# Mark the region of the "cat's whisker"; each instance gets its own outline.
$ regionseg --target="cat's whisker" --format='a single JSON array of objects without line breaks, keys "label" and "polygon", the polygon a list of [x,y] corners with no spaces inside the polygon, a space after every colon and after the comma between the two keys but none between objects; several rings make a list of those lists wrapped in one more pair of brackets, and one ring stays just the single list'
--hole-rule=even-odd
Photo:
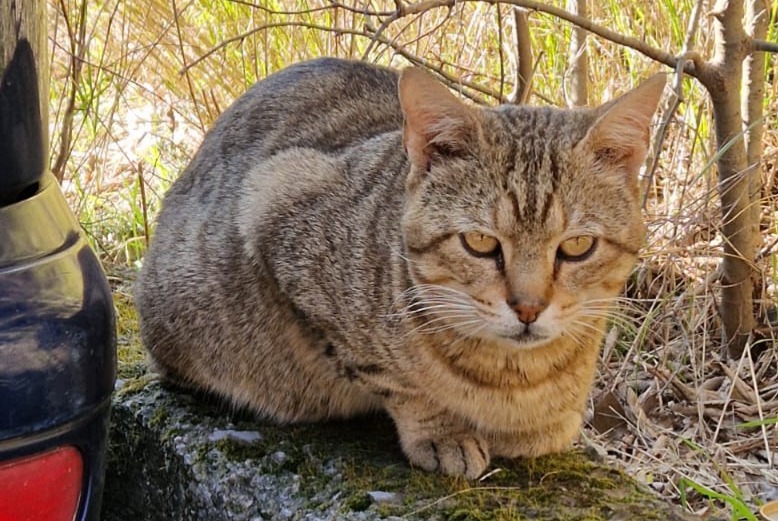
[{"label": "cat's whisker", "polygon": [[439,327],[431,329],[423,329],[417,332],[424,335],[429,335],[441,333],[446,331],[455,330],[459,331],[462,328],[457,324],[450,324],[448,325]]},{"label": "cat's whisker", "polygon": [[562,333],[562,337],[568,338],[573,341],[576,346],[581,346],[582,342],[578,336],[571,331],[570,330],[566,330]]},{"label": "cat's whisker", "polygon": [[474,317],[479,316],[469,310],[449,309],[450,310],[437,311],[433,313],[430,313],[430,317],[426,322],[432,322],[437,320],[455,317]]},{"label": "cat's whisker", "polygon": [[459,328],[457,332],[460,333],[451,345],[454,346],[467,340],[477,336],[482,330],[486,328],[487,324],[482,321],[480,325],[470,325],[465,328]]},{"label": "cat's whisker", "polygon": [[419,333],[426,334],[432,332],[436,332],[457,327],[457,324],[474,321],[471,317],[459,317],[458,318],[469,319],[469,320],[450,322],[442,319],[434,321],[438,323],[433,323],[433,321],[423,323],[408,332],[409,335]]},{"label": "cat's whisker", "polygon": [[417,263],[419,263],[417,261],[410,258],[402,252],[395,252],[395,255],[399,258],[410,264]]},{"label": "cat's whisker", "polygon": [[471,303],[441,299],[433,299],[431,300],[417,301],[410,304],[398,312],[401,314],[417,314],[421,312],[425,312],[437,309],[447,309],[470,310],[476,309]]},{"label": "cat's whisker", "polygon": [[387,317],[396,317],[424,313],[438,309],[442,309],[446,308],[467,311],[474,309],[473,303],[460,300],[436,298],[429,298],[415,300],[404,306],[400,307],[395,307],[396,311],[383,315]]},{"label": "cat's whisker", "polygon": [[602,334],[602,328],[596,326],[587,322],[580,320],[574,320],[572,323],[572,327],[567,330],[574,329],[574,328],[580,333],[584,334],[588,333],[590,334],[586,336],[593,337]]},{"label": "cat's whisker", "polygon": [[610,297],[595,299],[586,300],[585,304],[596,303],[602,303],[622,305],[629,306],[633,306],[641,300],[625,297],[616,296],[618,297]]},{"label": "cat's whisker", "polygon": [[586,307],[581,310],[582,314],[587,315],[597,315],[603,317],[618,319],[623,319],[633,321],[640,320],[636,317],[632,317],[623,313],[617,312],[619,311],[609,309],[605,309],[591,308]]},{"label": "cat's whisker", "polygon": [[459,314],[450,314],[448,315],[438,316],[426,321],[422,324],[415,329],[417,329],[434,324],[441,322],[451,321],[458,319],[467,319],[474,320],[479,318],[475,316],[470,314],[465,315]]},{"label": "cat's whisker", "polygon": [[412,286],[399,295],[393,302],[392,307],[396,308],[406,301],[407,303],[404,308],[412,307],[419,302],[444,301],[469,304],[471,300],[470,296],[458,290],[437,285],[425,284],[420,284]]},{"label": "cat's whisker", "polygon": [[450,310],[449,312],[443,311],[434,312],[431,317],[415,328],[408,333],[415,333],[431,327],[433,328],[440,327],[441,323],[454,325],[466,322],[484,322],[476,313],[472,312],[464,313],[458,310]]},{"label": "cat's whisker", "polygon": [[415,313],[432,309],[448,308],[459,309],[473,309],[473,306],[458,302],[434,301],[429,301],[425,302],[419,302],[407,307],[406,312]]},{"label": "cat's whisker", "polygon": [[483,322],[479,320],[470,320],[472,321],[459,322],[447,324],[433,328],[429,329],[421,329],[417,332],[424,334],[433,334],[442,332],[454,329],[460,330],[466,326],[480,324]]},{"label": "cat's whisker", "polygon": [[610,313],[587,310],[581,315],[581,318],[587,318],[604,319],[616,325],[630,328],[639,326],[642,321],[636,317],[632,317]]},{"label": "cat's whisker", "polygon": [[466,298],[470,298],[468,294],[462,291],[450,287],[432,284],[417,284],[408,289],[412,291],[423,292],[427,291],[430,292],[435,292],[452,294],[462,296]]},{"label": "cat's whisker", "polygon": [[426,303],[446,303],[461,304],[468,305],[472,307],[472,301],[467,300],[460,298],[443,297],[439,297],[431,296],[433,297],[419,298],[415,300],[410,304],[406,307],[412,307],[415,305],[422,305]]},{"label": "cat's whisker", "polygon": [[645,311],[640,305],[652,302],[644,299],[635,299],[623,297],[616,297],[612,298],[595,299],[584,302],[582,306],[587,307],[593,304],[598,305],[605,305],[614,307],[616,309],[620,308],[631,311],[642,313]]}]

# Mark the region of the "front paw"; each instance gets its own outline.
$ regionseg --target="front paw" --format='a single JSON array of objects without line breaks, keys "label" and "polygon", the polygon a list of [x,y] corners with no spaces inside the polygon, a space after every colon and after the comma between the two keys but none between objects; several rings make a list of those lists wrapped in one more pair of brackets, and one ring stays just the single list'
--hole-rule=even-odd
[{"label": "front paw", "polygon": [[486,469],[490,460],[488,447],[485,441],[478,436],[467,434],[459,434],[446,437],[441,437],[434,439],[423,439],[415,441],[403,447],[406,454],[411,463],[428,471],[438,471],[447,475],[460,475],[470,479],[478,478]]}]

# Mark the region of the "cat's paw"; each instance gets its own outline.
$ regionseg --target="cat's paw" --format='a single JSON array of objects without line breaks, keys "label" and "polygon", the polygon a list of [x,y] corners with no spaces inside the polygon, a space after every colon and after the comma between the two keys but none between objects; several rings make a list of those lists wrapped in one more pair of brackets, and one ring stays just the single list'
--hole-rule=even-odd
[{"label": "cat's paw", "polygon": [[434,439],[424,439],[416,441],[405,448],[406,454],[412,464],[418,466],[427,471],[437,471],[447,475],[460,475],[470,479],[476,479],[485,471],[490,461],[488,444],[482,439],[473,435],[462,434]]}]

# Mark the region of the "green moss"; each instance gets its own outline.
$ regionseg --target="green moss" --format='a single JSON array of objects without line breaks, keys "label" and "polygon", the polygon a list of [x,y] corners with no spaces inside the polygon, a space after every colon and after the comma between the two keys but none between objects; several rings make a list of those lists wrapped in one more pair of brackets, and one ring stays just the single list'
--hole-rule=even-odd
[{"label": "green moss", "polygon": [[128,293],[121,291],[115,291],[113,295],[117,319],[117,344],[118,376],[123,379],[134,378],[142,375],[146,372],[145,355],[141,340],[136,310],[132,299]]},{"label": "green moss", "polygon": [[268,450],[264,443],[246,443],[226,438],[214,442],[213,446],[217,449],[228,459],[234,461],[238,461],[255,460],[260,459],[268,454]]},{"label": "green moss", "polygon": [[160,407],[155,409],[148,423],[149,427],[156,429],[165,425],[170,417],[169,413],[166,408]]},{"label": "green moss", "polygon": [[343,502],[343,509],[346,510],[361,512],[366,510],[372,505],[372,498],[365,492],[357,492],[345,498]]},{"label": "green moss", "polygon": [[122,385],[115,393],[116,399],[123,399],[144,390],[148,385],[148,384],[157,379],[155,375],[148,373],[144,367],[142,374],[138,376],[124,376],[120,374],[119,377],[124,381]]},{"label": "green moss", "polygon": [[387,467],[352,463],[347,466],[344,486],[350,491],[345,507],[351,509],[366,508],[368,490],[380,490],[402,494],[404,498],[402,505],[380,505],[379,512],[384,515],[399,515],[422,519],[434,515],[450,521],[498,521],[540,519],[595,521],[611,519],[613,512],[628,509],[633,504],[644,505],[633,515],[641,519],[667,519],[666,512],[653,514],[645,505],[655,499],[620,472],[594,463],[579,451],[529,460],[499,461],[495,463],[501,470],[482,483],[440,476],[398,465]]}]

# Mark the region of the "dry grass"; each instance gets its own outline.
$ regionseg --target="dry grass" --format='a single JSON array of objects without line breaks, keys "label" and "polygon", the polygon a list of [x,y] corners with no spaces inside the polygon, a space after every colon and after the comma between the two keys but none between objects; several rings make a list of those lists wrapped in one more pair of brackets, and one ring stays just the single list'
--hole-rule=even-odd
[{"label": "dry grass", "polygon": [[[324,0],[281,1],[151,0],[146,2],[51,0],[49,8],[52,25],[52,159],[84,227],[107,264],[136,265],[141,259],[161,195],[186,164],[213,119],[251,83],[295,61],[318,56],[365,57],[378,63],[400,66],[416,56],[474,101],[492,103],[512,92],[516,66],[512,20],[509,7],[471,2],[403,18],[382,26],[395,3],[347,1],[339,8]],[[661,494],[698,512],[726,508],[745,520],[760,502],[778,496],[775,452],[778,448],[778,352],[769,333],[751,346],[753,357],[730,361],[722,356],[721,326],[716,312],[717,265],[721,255],[720,215],[718,204],[709,105],[702,87],[687,78],[684,83],[685,100],[671,120],[655,174],[647,184],[646,215],[651,229],[644,257],[626,292],[632,302],[614,326],[603,353],[601,377],[592,398],[593,418],[586,432],[590,444],[619,461]],[[682,46],[693,0],[651,2],[610,0],[591,7],[593,18],[603,25],[643,39],[657,47],[677,52]],[[535,13],[529,17],[535,65],[531,103],[564,105],[570,27],[552,17]],[[759,262],[768,301],[776,301],[776,243],[778,239],[778,184],[775,179],[778,136],[772,132],[778,107],[778,83],[767,84],[762,231],[764,240]],[[636,53],[599,39],[589,39],[591,93],[595,103],[625,91],[651,72],[662,68]],[[709,54],[710,19],[703,16],[694,48]]]}]

